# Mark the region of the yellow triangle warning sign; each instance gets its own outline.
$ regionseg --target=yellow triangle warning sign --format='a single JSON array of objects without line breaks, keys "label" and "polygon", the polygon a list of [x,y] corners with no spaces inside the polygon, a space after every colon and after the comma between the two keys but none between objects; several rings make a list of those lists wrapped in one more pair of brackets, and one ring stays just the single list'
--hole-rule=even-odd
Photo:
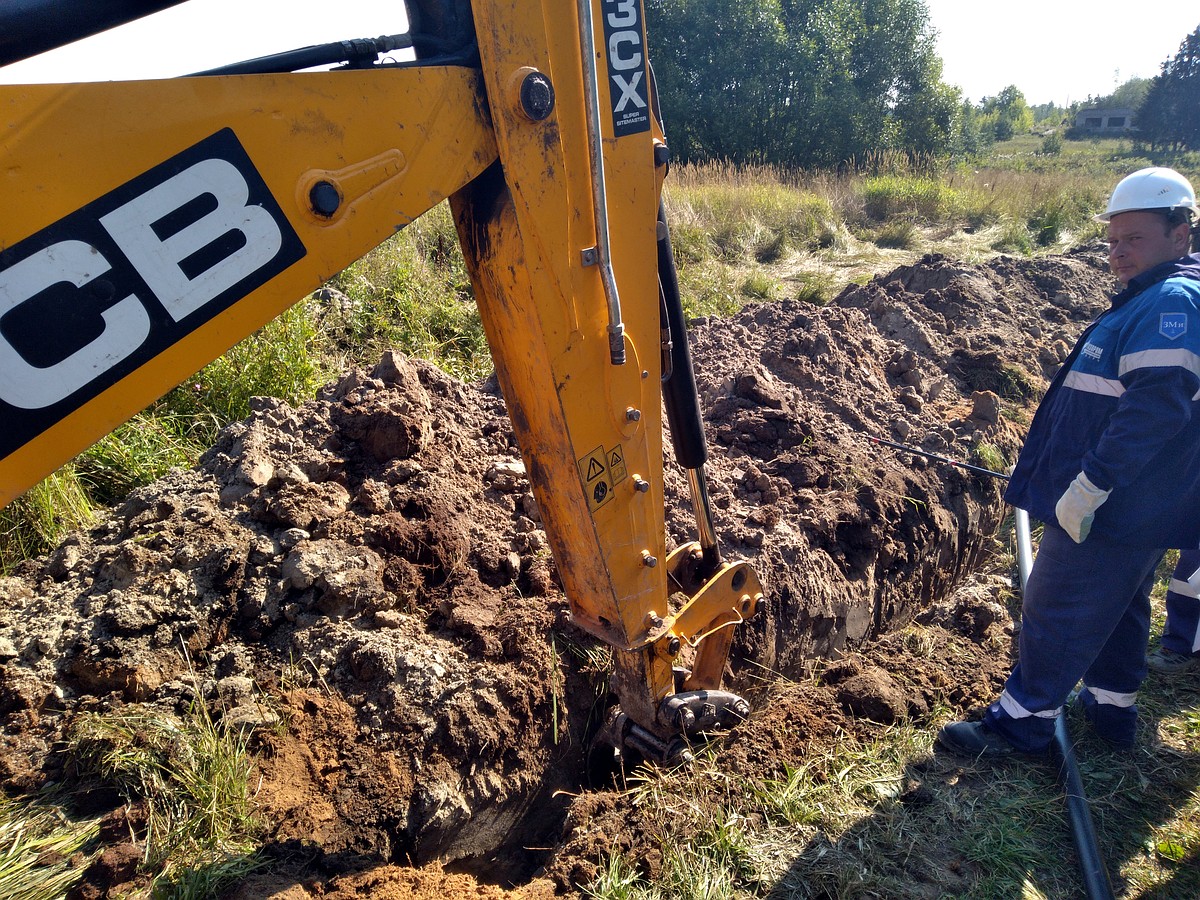
[{"label": "yellow triangle warning sign", "polygon": [[577,460],[578,469],[585,482],[584,486],[589,508],[594,511],[612,499],[614,481],[607,464],[608,456],[603,446],[598,446],[586,456]]}]

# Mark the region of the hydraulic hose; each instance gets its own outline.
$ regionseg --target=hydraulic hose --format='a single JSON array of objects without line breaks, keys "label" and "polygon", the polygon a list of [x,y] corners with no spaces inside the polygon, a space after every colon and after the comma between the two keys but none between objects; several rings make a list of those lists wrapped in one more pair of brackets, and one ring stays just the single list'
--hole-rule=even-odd
[{"label": "hydraulic hose", "polygon": [[413,46],[413,38],[408,34],[387,35],[372,39],[349,40],[307,47],[226,65],[191,74],[198,76],[284,73],[317,66],[349,63],[351,67],[360,68],[370,66],[380,54]]},{"label": "hydraulic hose", "polygon": [[[1071,828],[1087,895],[1092,900],[1113,900],[1114,895],[1109,876],[1100,851],[1093,819],[1087,801],[1064,715],[1060,715],[1056,723],[1053,746],[1059,765],[1059,779],[1064,791]],[[1033,564],[1032,542],[1028,511],[1015,509],[1018,569],[1023,593]]]},{"label": "hydraulic hose", "polygon": [[657,252],[659,279],[660,325],[664,343],[662,391],[670,434],[677,461],[687,472],[690,494],[704,560],[703,573],[707,575],[716,571],[721,561],[703,467],[707,459],[707,448],[676,268],[664,207],[660,200],[657,217]]},{"label": "hydraulic hose", "polygon": [[669,235],[664,207],[660,201],[658,212],[657,256],[658,262],[661,329],[669,341],[664,360],[664,377],[662,388],[672,442],[677,461],[685,469],[699,469],[707,461],[707,450],[696,382],[692,362],[675,261]]}]

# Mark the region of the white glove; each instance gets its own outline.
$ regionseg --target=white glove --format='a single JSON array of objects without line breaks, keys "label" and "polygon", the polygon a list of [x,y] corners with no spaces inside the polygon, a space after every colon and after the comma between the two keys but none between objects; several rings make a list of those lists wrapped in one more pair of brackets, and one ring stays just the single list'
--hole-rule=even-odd
[{"label": "white glove", "polygon": [[1071,537],[1077,543],[1082,543],[1090,532],[1096,511],[1109,497],[1111,490],[1103,490],[1096,487],[1082,471],[1074,480],[1056,504],[1055,512],[1058,523]]},{"label": "white glove", "polygon": [[1200,591],[1200,569],[1198,569],[1190,575],[1186,580],[1189,585],[1194,589]]}]

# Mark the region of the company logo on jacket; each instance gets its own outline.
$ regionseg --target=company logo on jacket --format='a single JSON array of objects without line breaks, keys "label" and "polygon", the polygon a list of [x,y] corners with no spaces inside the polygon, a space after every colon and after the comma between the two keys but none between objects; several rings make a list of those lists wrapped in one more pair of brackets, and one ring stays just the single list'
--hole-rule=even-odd
[{"label": "company logo on jacket", "polygon": [[1162,313],[1160,316],[1160,323],[1159,332],[1168,339],[1173,340],[1178,339],[1186,333],[1187,329],[1187,317],[1186,313]]},{"label": "company logo on jacket", "polygon": [[1081,351],[1082,355],[1090,359],[1099,361],[1103,353],[1103,348],[1091,342],[1086,342]]}]

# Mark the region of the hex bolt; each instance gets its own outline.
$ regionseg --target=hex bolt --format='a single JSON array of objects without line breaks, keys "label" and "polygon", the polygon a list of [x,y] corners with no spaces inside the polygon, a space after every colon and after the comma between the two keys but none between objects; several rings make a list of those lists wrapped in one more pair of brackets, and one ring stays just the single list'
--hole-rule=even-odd
[{"label": "hex bolt", "polygon": [[648,629],[655,629],[661,627],[663,623],[663,619],[657,615],[655,611],[650,611],[646,613],[643,622],[644,626]]},{"label": "hex bolt", "polygon": [[626,408],[626,420],[632,422],[636,422],[640,420],[641,416],[641,412],[638,408],[631,407]]},{"label": "hex bolt", "polygon": [[691,710],[686,707],[682,707],[676,711],[675,720],[675,726],[678,730],[686,732],[695,722],[695,715]]},{"label": "hex bolt", "polygon": [[642,553],[642,557],[643,565],[648,568],[654,568],[658,563],[657,558],[652,555],[647,551],[643,550]]},{"label": "hex bolt", "polygon": [[637,492],[642,493],[647,493],[650,489],[650,483],[636,474],[634,477],[634,487]]}]

